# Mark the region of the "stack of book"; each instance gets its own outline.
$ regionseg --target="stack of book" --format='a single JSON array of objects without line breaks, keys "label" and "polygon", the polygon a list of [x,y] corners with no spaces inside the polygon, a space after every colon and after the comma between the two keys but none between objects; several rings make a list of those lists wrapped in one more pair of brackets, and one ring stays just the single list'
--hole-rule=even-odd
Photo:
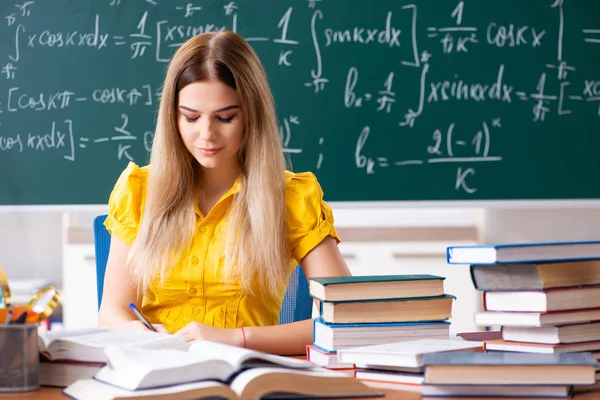
[{"label": "stack of book", "polygon": [[379,382],[421,385],[424,381],[424,356],[428,354],[451,352],[479,352],[483,351],[482,343],[473,341],[463,341],[455,339],[420,339],[415,340],[368,346],[357,347],[339,350],[338,355],[339,362],[353,363],[361,368],[355,370],[355,377],[362,380]]},{"label": "stack of book", "polygon": [[562,242],[449,247],[447,252],[449,264],[469,264],[474,287],[483,292],[484,311],[475,315],[476,324],[482,326],[500,326],[502,339],[485,341],[486,351],[499,351],[554,354],[559,353],[592,352],[596,359],[600,358],[600,241],[581,242]]},{"label": "stack of book", "polygon": [[444,294],[443,282],[445,278],[432,275],[382,275],[380,276],[361,276],[314,278],[309,281],[310,295],[318,300],[320,317],[315,319],[313,333],[314,338],[313,345],[307,347],[307,358],[313,363],[330,368],[353,368],[355,364],[342,362],[337,359],[337,351],[346,348],[399,342],[417,339],[447,339],[449,335],[449,327],[454,296]]}]

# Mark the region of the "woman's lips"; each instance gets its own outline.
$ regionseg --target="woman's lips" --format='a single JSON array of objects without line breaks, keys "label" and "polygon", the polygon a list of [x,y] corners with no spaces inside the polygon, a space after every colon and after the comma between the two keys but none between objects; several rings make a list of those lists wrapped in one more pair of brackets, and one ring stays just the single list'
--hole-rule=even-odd
[{"label": "woman's lips", "polygon": [[218,148],[198,148],[198,149],[202,155],[207,156],[213,156],[217,154],[221,149],[222,151],[222,147]]}]

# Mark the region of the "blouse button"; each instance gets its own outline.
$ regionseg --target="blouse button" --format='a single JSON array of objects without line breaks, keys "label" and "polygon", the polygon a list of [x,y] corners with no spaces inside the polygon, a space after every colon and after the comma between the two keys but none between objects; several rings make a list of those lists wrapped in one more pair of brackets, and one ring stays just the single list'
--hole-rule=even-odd
[{"label": "blouse button", "polygon": [[196,265],[197,264],[199,263],[199,258],[197,256],[193,256],[191,260],[192,264]]},{"label": "blouse button", "polygon": [[196,307],[192,309],[192,312],[194,315],[198,315],[200,312],[200,308]]},{"label": "blouse button", "polygon": [[189,294],[192,295],[196,294],[197,293],[197,289],[196,288],[192,288],[189,290]]},{"label": "blouse button", "polygon": [[202,233],[206,233],[207,232],[207,228],[206,226],[202,226],[200,229],[201,234]]}]

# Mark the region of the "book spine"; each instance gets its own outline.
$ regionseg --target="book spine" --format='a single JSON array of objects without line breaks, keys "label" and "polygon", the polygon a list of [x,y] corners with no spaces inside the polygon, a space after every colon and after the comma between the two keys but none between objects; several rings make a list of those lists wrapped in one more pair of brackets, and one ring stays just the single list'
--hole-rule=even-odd
[{"label": "book spine", "polygon": [[482,298],[483,298],[482,300],[483,304],[482,304],[484,312],[485,311],[490,311],[487,308],[487,292],[484,291]]},{"label": "book spine", "polygon": [[479,285],[477,283],[474,273],[475,266],[474,265],[470,265],[470,274],[471,280],[475,289],[477,290],[481,290],[479,287]]}]

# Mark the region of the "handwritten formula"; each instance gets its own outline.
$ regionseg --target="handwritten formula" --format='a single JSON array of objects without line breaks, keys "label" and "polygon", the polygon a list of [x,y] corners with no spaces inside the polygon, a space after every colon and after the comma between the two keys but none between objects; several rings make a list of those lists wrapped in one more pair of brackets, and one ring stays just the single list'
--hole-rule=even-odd
[{"label": "handwritten formula", "polygon": [[[56,186],[82,184],[85,173],[102,164],[108,172],[99,176],[107,188],[130,160],[142,165],[148,162],[164,73],[173,52],[189,38],[199,33],[232,30],[243,36],[258,53],[265,66],[275,97],[281,140],[294,171],[315,171],[331,200],[413,200],[510,198],[511,185],[523,188],[522,198],[533,198],[551,182],[566,181],[580,170],[600,167],[592,158],[600,131],[600,6],[584,0],[489,1],[419,0],[408,2],[385,0],[368,3],[356,0],[214,1],[121,0],[83,1],[6,0],[0,7],[0,167],[5,171],[23,169],[33,160],[49,168],[37,170],[34,180],[51,181]],[[99,205],[107,200],[94,194],[81,201]],[[7,196],[0,195],[0,204],[19,202]],[[580,197],[594,197],[592,191]]]}]

